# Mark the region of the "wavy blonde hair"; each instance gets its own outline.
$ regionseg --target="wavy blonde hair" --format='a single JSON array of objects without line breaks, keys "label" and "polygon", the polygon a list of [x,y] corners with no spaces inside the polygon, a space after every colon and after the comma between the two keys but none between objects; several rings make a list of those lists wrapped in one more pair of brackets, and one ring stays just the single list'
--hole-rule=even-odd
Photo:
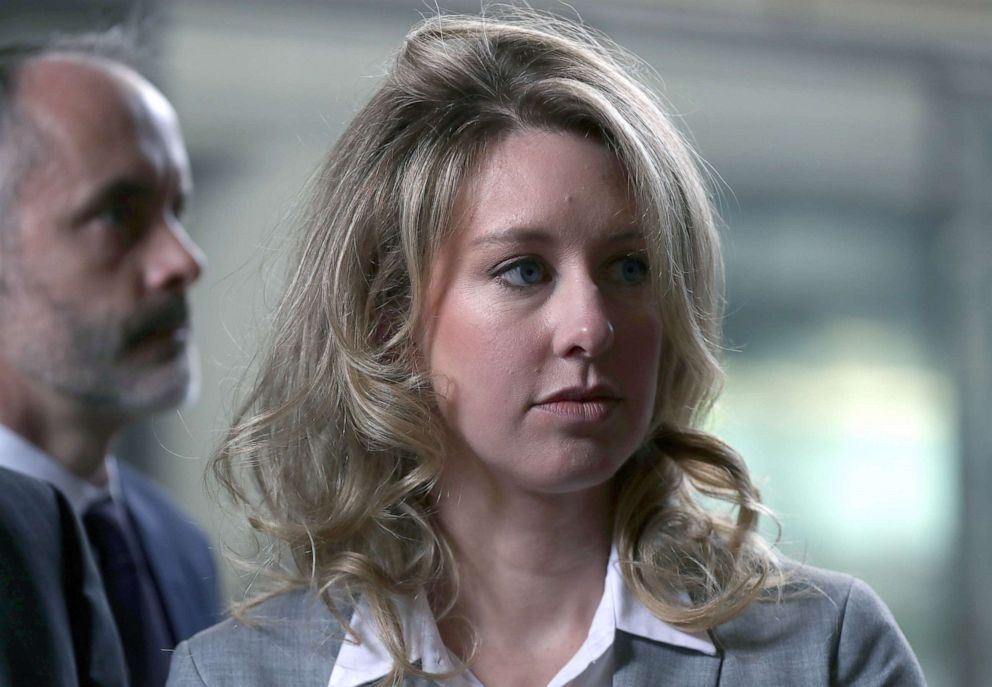
[{"label": "wavy blonde hair", "polygon": [[[346,629],[345,608],[360,594],[370,605],[378,631],[395,661],[387,682],[423,673],[407,660],[406,642],[393,596],[424,588],[457,590],[457,572],[449,546],[432,519],[432,490],[444,460],[437,406],[415,342],[431,266],[440,244],[453,229],[452,213],[459,189],[493,145],[515,131],[534,129],[574,132],[600,140],[623,163],[645,233],[665,327],[653,425],[645,443],[615,476],[617,492],[613,534],[626,584],[657,617],[690,631],[711,628],[738,614],[778,577],[777,559],[755,530],[762,505],[744,463],[729,446],[696,428],[719,390],[722,266],[714,215],[698,161],[641,77],[645,67],[605,38],[575,24],[540,14],[510,10],[483,18],[444,16],[428,18],[409,33],[384,82],[352,122],[313,178],[287,290],[275,314],[273,338],[257,378],[213,464],[214,473],[259,531],[285,544],[297,571],[284,578],[285,585],[314,587]],[[728,514],[707,509],[699,495],[730,502]]]}]

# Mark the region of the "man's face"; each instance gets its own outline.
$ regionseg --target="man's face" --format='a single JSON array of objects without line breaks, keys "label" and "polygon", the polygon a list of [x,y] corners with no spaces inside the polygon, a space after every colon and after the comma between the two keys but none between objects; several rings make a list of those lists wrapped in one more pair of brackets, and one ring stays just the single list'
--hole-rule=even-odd
[{"label": "man's face", "polygon": [[125,418],[173,406],[187,398],[193,378],[186,291],[202,270],[203,256],[179,222],[191,181],[187,154],[173,109],[157,90],[130,70],[96,61],[65,57],[45,57],[26,65],[16,97],[37,141],[29,166],[16,189],[11,216],[0,218],[0,231],[8,232],[0,246],[0,375],[16,375],[33,398],[67,400],[84,411]]}]

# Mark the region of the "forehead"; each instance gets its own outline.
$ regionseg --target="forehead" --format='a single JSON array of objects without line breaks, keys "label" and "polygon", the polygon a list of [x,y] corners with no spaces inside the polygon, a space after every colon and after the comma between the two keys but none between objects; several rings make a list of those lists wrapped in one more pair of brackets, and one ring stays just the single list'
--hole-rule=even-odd
[{"label": "forehead", "polygon": [[183,185],[188,181],[188,160],[175,112],[161,93],[136,73],[125,67],[96,59],[54,55],[35,59],[24,66],[18,87],[18,103],[33,127],[44,153],[40,158],[68,174],[74,173],[97,184],[105,177],[123,173],[141,173],[164,177],[173,176]]},{"label": "forehead", "polygon": [[465,238],[516,228],[540,230],[558,230],[566,236],[607,233],[617,230],[629,231],[635,223],[635,205],[624,169],[617,157],[597,139],[563,131],[524,130],[511,133],[492,146],[463,185],[457,202],[460,231]]}]

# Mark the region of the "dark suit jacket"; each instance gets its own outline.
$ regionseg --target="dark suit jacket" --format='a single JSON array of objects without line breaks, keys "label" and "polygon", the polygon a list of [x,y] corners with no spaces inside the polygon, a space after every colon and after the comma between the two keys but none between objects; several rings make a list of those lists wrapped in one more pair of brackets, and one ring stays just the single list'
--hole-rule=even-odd
[{"label": "dark suit jacket", "polygon": [[[638,687],[650,685],[673,685],[681,687],[805,687],[836,685],[867,687],[914,687],[926,684],[917,661],[887,608],[864,583],[845,575],[797,565],[794,582],[779,602],[754,602],[741,615],[709,633],[719,650],[715,657],[618,632],[614,644],[615,666],[612,687]],[[308,593],[298,592],[270,599],[258,609],[260,624],[246,625],[230,619],[178,646],[173,658],[168,687],[326,686],[342,640],[342,630],[322,604]],[[407,685],[434,684],[421,680],[408,680]]]},{"label": "dark suit jacket", "polygon": [[174,636],[180,641],[217,622],[221,617],[217,573],[212,553],[202,532],[183,514],[177,509],[159,487],[133,469],[118,461],[124,505],[133,523],[161,597]]},{"label": "dark suit jacket", "polygon": [[0,686],[29,685],[33,687],[77,686],[123,687],[126,683],[126,671],[118,637],[97,570],[87,547],[78,521],[65,499],[50,485],[0,467]]}]

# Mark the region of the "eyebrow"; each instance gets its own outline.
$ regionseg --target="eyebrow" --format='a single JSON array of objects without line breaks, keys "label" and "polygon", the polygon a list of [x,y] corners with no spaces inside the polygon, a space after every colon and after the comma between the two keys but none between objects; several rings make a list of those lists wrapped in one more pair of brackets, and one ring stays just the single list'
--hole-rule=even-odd
[{"label": "eyebrow", "polygon": [[[469,247],[476,247],[489,245],[498,246],[507,246],[525,243],[540,243],[544,244],[553,242],[554,238],[549,232],[538,228],[520,227],[492,232],[477,238],[470,242]],[[627,242],[633,240],[644,240],[644,233],[639,229],[630,229],[609,235],[602,242],[608,245]]]}]

